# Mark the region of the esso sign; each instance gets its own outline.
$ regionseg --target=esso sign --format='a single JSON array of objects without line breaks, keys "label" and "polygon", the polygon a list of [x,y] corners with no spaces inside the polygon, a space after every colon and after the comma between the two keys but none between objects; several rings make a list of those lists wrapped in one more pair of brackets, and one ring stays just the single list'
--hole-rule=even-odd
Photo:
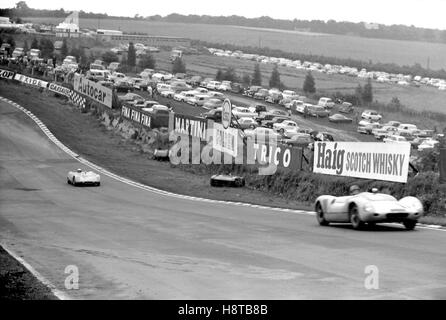
[{"label": "esso sign", "polygon": [[231,103],[229,99],[225,99],[222,105],[222,124],[225,129],[227,129],[229,126],[231,122],[232,112],[232,107]]}]

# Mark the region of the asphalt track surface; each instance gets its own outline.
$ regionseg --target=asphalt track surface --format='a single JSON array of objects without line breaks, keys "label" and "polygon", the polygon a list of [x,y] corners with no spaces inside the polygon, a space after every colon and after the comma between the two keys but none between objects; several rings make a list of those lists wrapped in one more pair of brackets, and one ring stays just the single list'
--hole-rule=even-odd
[{"label": "asphalt track surface", "polygon": [[[66,154],[45,136],[35,123],[22,112],[2,101],[0,105],[0,241],[19,255],[58,289],[74,299],[344,299],[446,299],[446,231],[420,228],[412,232],[397,226],[380,226],[370,230],[356,231],[347,225],[324,227],[318,225],[314,216],[231,204],[205,202],[169,196],[140,189],[103,175],[101,187],[74,187],[66,183],[67,171],[78,168],[90,169]],[[79,271],[79,289],[67,291],[64,284],[67,276],[65,267],[75,265]],[[364,285],[367,275],[364,268],[375,265],[379,271],[379,289],[366,289]]]}]

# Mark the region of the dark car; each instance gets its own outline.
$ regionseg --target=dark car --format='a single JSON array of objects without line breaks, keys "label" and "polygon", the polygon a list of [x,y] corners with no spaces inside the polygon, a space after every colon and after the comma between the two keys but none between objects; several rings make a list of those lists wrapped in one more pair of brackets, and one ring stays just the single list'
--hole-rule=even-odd
[{"label": "dark car", "polygon": [[348,102],[343,102],[340,108],[339,107],[339,112],[349,114],[354,112],[354,108],[352,104]]},{"label": "dark car", "polygon": [[260,86],[252,86],[242,94],[252,97],[253,97],[255,93],[259,91],[259,90],[263,88]]},{"label": "dark car", "polygon": [[230,174],[216,174],[211,177],[210,181],[210,185],[214,187],[242,187],[245,185],[245,181],[244,177],[240,176],[234,176]]},{"label": "dark car", "polygon": [[341,114],[335,114],[329,117],[329,121],[335,123],[352,123],[353,119],[347,117]]},{"label": "dark car", "polygon": [[292,136],[291,138],[283,140],[284,143],[291,146],[305,148],[309,146],[313,141],[313,139],[310,134],[300,133]]},{"label": "dark car", "polygon": [[322,132],[314,131],[310,133],[310,136],[316,141],[334,141],[334,139],[332,135],[326,132]]},{"label": "dark car", "polygon": [[127,82],[118,82],[120,83],[115,83],[114,87],[116,90],[116,92],[125,92],[134,91],[134,89],[133,85]]},{"label": "dark car", "polygon": [[222,110],[220,109],[213,109],[207,112],[202,114],[202,118],[203,117],[206,119],[214,120],[216,122],[221,122],[222,118]]},{"label": "dark car", "polygon": [[231,92],[236,93],[240,93],[244,91],[243,85],[239,83],[232,83],[231,86]]},{"label": "dark car", "polygon": [[266,89],[261,89],[257,91],[253,96],[254,99],[263,100],[269,96],[269,91]]}]

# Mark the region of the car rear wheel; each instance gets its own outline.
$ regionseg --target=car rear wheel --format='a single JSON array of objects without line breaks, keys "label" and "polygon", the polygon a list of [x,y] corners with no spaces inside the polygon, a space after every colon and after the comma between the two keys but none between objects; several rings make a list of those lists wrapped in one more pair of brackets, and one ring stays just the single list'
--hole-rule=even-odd
[{"label": "car rear wheel", "polygon": [[71,184],[71,182],[67,177],[67,184]]},{"label": "car rear wheel", "polygon": [[329,223],[325,218],[323,210],[321,204],[318,202],[316,205],[316,216],[318,223],[322,226],[328,226],[329,224]]},{"label": "car rear wheel", "polygon": [[350,221],[354,229],[358,230],[362,228],[364,224],[363,220],[362,222],[359,215],[357,206],[356,205],[352,205],[349,210],[350,217]]},{"label": "car rear wheel", "polygon": [[408,221],[403,222],[403,224],[407,230],[414,230],[417,222],[412,220],[408,220]]}]

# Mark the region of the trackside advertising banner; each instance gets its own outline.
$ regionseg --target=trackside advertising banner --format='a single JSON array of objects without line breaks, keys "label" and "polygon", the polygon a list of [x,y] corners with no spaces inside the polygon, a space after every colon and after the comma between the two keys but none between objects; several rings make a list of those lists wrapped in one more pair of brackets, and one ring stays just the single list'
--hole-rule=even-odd
[{"label": "trackside advertising banner", "polygon": [[14,78],[14,74],[16,73],[13,72],[8,70],[0,69],[0,78],[8,79],[12,79]]},{"label": "trackside advertising banner", "polygon": [[90,98],[95,101],[100,103],[112,109],[112,90],[97,83],[89,80],[79,74],[74,74],[74,89],[75,91],[84,95]]},{"label": "trackside advertising banner", "polygon": [[233,157],[237,157],[238,142],[239,138],[238,129],[228,127],[230,128],[225,129],[222,124],[218,123],[213,123],[213,148],[221,152],[227,153]]},{"label": "trackside advertising banner", "polygon": [[410,151],[410,143],[391,143],[359,142],[315,142],[313,168],[313,172],[318,173],[333,175],[354,177],[390,181],[406,183],[407,181]]},{"label": "trackside advertising banner", "polygon": [[63,95],[69,98],[71,97],[72,90],[68,88],[64,87],[54,83],[50,83],[48,87],[49,90],[56,93]]},{"label": "trackside advertising banner", "polygon": [[174,113],[171,113],[169,121],[169,131],[172,131],[176,133],[181,134],[187,135],[191,137],[198,138],[202,141],[208,141],[207,133],[208,125],[208,121],[205,119],[187,115],[183,115]]},{"label": "trackside advertising banner", "polygon": [[26,84],[39,87],[46,88],[48,84],[48,82],[33,78],[25,76],[26,75],[16,74],[14,78],[16,80]]},{"label": "trackside advertising banner", "polygon": [[[302,165],[303,149],[280,144],[267,144],[253,143],[252,146],[249,144],[247,148],[253,148],[253,160],[257,163],[271,165],[279,167],[277,168],[293,170],[297,171],[302,169]],[[252,160],[251,155],[247,160]],[[247,154],[250,155],[249,149]]]},{"label": "trackside advertising banner", "polygon": [[121,116],[133,122],[143,125],[144,127],[151,128],[152,122],[152,118],[150,114],[128,106],[122,106],[121,112]]}]

